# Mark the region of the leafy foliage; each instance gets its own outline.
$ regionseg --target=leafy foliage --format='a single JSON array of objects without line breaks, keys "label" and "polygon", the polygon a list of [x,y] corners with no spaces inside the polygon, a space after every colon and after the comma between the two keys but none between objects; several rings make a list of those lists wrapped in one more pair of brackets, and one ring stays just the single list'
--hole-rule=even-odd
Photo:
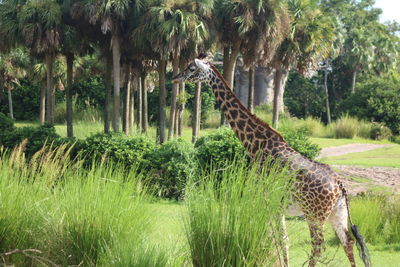
[{"label": "leafy foliage", "polygon": [[317,145],[311,142],[309,138],[305,129],[295,130],[291,130],[287,129],[282,131],[282,134],[285,139],[291,147],[301,154],[305,156],[310,159],[314,159],[319,155],[321,148]]},{"label": "leafy foliage", "polygon": [[84,140],[79,149],[84,157],[89,161],[98,160],[123,164],[123,165],[129,167],[129,166],[144,167],[146,156],[151,152],[154,147],[154,142],[149,138],[145,136],[140,136],[128,137],[120,133],[114,133],[106,134],[101,133],[91,136]]},{"label": "leafy foliage", "polygon": [[192,144],[182,139],[177,139],[175,140],[169,141],[155,148],[149,155],[149,160],[146,168],[150,171],[151,183],[156,186],[158,196],[177,199],[182,197],[183,195],[186,184],[189,178],[197,173],[198,169],[198,165],[195,150]]},{"label": "leafy foliage", "polygon": [[231,129],[226,127],[221,127],[216,131],[208,135],[201,137],[196,141],[195,146],[197,153],[201,166],[207,166],[211,165],[217,168],[223,166],[227,164],[236,158],[241,158],[245,157],[245,150],[243,146],[239,140]]},{"label": "leafy foliage", "polygon": [[352,115],[374,121],[383,123],[392,130],[393,133],[397,134],[400,130],[400,76],[396,75],[391,75],[387,77],[377,78],[373,78],[365,82],[358,85],[356,92],[347,99],[343,104],[343,109],[347,111]]}]

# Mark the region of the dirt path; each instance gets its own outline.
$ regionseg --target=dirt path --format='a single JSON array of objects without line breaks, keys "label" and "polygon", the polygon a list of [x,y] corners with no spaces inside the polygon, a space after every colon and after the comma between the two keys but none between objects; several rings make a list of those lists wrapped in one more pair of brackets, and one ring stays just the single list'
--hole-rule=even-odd
[{"label": "dirt path", "polygon": [[[342,165],[333,165],[332,167],[338,171],[342,175],[347,178],[345,182],[350,193],[350,194],[354,195],[374,189],[400,193],[400,169],[396,168],[376,167],[362,167]],[[319,157],[320,158],[329,157],[342,155],[350,153],[360,152],[391,146],[391,144],[350,144],[334,147],[323,148]]]},{"label": "dirt path", "polygon": [[320,154],[318,158],[330,157],[342,155],[350,153],[361,152],[372,150],[385,147],[394,146],[390,144],[346,144],[348,145],[344,145],[335,147],[330,147],[322,149]]}]

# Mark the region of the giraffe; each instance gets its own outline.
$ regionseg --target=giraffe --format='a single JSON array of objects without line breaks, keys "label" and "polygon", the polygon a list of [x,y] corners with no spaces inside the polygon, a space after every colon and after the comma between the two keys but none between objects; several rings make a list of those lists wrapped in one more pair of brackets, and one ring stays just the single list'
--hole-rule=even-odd
[{"label": "giraffe", "polygon": [[[360,255],[366,267],[371,266],[366,246],[356,227],[352,222],[350,217],[348,195],[339,175],[327,165],[310,160],[291,148],[280,134],[244,107],[216,68],[210,63],[203,59],[194,59],[183,72],[173,77],[173,82],[187,81],[192,82],[206,82],[212,89],[218,103],[231,127],[246,149],[251,158],[261,158],[261,163],[269,156],[285,165],[296,173],[292,195],[295,205],[299,206],[307,221],[310,233],[312,248],[308,263],[310,267],[315,266],[324,248],[323,229],[326,222],[330,222],[335,230],[344,248],[345,253],[352,267],[356,266],[353,251],[354,241],[348,229],[348,222],[350,222],[350,228],[360,248]],[[284,244],[283,266],[289,266],[288,245]],[[283,238],[287,240],[286,230]],[[284,226],[284,217],[282,222]]]}]

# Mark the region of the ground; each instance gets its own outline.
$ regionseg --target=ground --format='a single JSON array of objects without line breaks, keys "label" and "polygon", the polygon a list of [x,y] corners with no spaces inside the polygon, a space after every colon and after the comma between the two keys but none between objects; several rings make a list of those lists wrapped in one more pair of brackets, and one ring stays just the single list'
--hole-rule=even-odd
[{"label": "ground", "polygon": [[[400,162],[400,155],[398,152],[399,145],[391,144],[347,144],[339,146],[323,148],[319,157],[321,161],[328,163],[341,174],[345,177],[348,190],[353,195],[369,191],[379,191],[400,193],[400,168],[396,168]],[[347,163],[352,165],[341,165],[341,161],[343,164]],[[392,160],[398,161],[391,164]]]}]

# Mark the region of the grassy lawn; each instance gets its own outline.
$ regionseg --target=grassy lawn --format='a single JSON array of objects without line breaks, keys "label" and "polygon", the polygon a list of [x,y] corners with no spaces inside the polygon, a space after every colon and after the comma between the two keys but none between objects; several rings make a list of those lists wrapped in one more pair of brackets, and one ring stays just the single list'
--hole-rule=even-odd
[{"label": "grassy lawn", "polygon": [[[184,237],[183,217],[185,214],[185,207],[183,204],[174,202],[151,203],[150,208],[154,210],[154,232],[150,238],[151,242],[156,242],[161,248],[167,248],[178,257],[183,258],[187,251],[187,244]],[[288,219],[287,224],[289,233],[290,247],[290,260],[292,266],[302,266],[307,259],[311,249],[307,224],[304,220]],[[326,242],[326,249],[323,260],[324,264],[318,266],[328,266],[333,267],[350,266],[341,246],[339,246],[336,236],[330,225],[327,225],[325,238]],[[400,258],[400,246],[376,246],[368,245],[370,252],[373,266],[380,267],[392,267],[399,266]],[[358,256],[356,249],[355,252],[358,266],[364,266]]]},{"label": "grassy lawn", "polygon": [[310,137],[310,139],[313,143],[317,144],[322,148],[332,147],[350,144],[392,144],[390,141],[386,140],[379,141],[375,140],[365,139],[360,138],[348,139],[340,139],[326,138],[322,138]]},{"label": "grassy lawn", "polygon": [[340,156],[330,157],[322,159],[323,163],[342,165],[354,165],[370,167],[375,166],[389,167],[393,167],[400,168],[400,145],[393,144],[393,146],[376,149],[363,152],[345,154]]}]

